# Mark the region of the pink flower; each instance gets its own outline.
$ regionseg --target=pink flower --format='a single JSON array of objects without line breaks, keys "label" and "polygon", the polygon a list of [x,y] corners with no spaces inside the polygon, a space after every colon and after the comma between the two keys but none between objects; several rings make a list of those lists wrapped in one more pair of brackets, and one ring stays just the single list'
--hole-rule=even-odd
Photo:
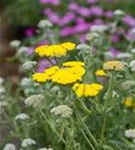
[{"label": "pink flower", "polygon": [[91,10],[91,14],[97,16],[102,16],[103,15],[103,11],[101,7],[96,6],[92,6],[90,10]]},{"label": "pink flower", "polygon": [[59,0],[40,0],[41,5],[42,4],[47,4],[58,5],[62,2]]},{"label": "pink flower", "polygon": [[32,55],[34,51],[35,48],[34,47],[30,47],[25,50],[25,51],[28,55]]},{"label": "pink flower", "polygon": [[32,37],[35,33],[35,29],[31,27],[29,28],[28,28],[24,31],[24,35],[27,37]]},{"label": "pink flower", "polygon": [[132,27],[135,26],[135,20],[132,16],[128,15],[127,15],[123,18],[123,22],[128,25]]},{"label": "pink flower", "polygon": [[105,12],[104,13],[105,17],[110,18],[112,18],[114,14],[113,11],[107,11]]},{"label": "pink flower", "polygon": [[74,11],[78,11],[79,6],[77,5],[79,4],[73,2],[68,5],[68,9]]},{"label": "pink flower", "polygon": [[93,4],[98,2],[98,0],[87,0],[88,3]]}]

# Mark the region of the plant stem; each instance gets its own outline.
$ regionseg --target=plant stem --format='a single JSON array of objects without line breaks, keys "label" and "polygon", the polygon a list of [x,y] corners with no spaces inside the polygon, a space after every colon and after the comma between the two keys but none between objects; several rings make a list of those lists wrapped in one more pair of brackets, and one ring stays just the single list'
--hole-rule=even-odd
[{"label": "plant stem", "polygon": [[108,87],[107,95],[105,99],[104,108],[104,110],[103,117],[104,115],[102,128],[101,131],[101,136],[100,145],[102,148],[102,145],[104,141],[104,136],[106,128],[107,120],[107,115],[106,111],[108,107],[108,100],[110,100],[112,95],[113,83],[113,76],[114,75],[110,74],[109,89]]}]

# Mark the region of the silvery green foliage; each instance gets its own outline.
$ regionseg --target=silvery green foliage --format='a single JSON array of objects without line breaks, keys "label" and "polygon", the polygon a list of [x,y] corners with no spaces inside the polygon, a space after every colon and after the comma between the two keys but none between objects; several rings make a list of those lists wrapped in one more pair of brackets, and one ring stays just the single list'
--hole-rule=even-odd
[{"label": "silvery green foliage", "polygon": [[44,98],[44,96],[40,94],[36,95],[32,95],[25,100],[25,105],[28,106],[32,106],[36,108],[36,107],[40,107],[42,105]]},{"label": "silvery green foliage", "polygon": [[91,47],[89,45],[85,44],[79,44],[79,46],[78,44],[76,48],[79,52],[78,53],[79,55],[83,55],[84,53],[88,54],[86,53],[90,53]]},{"label": "silvery green foliage", "polygon": [[35,61],[27,61],[22,65],[22,69],[25,71],[29,71],[34,70],[32,69],[36,66],[37,62]]},{"label": "silvery green foliage", "polygon": [[10,143],[6,144],[3,150],[17,150],[15,145]]},{"label": "silvery green foliage", "polygon": [[28,139],[24,139],[21,144],[22,147],[25,148],[36,144],[36,141],[30,138],[26,138]]},{"label": "silvery green foliage", "polygon": [[26,120],[31,118],[27,115],[28,114],[23,113],[18,114],[15,118],[15,120]]},{"label": "silvery green foliage", "polygon": [[57,116],[59,115],[64,118],[68,118],[69,117],[73,114],[73,110],[69,107],[66,105],[60,105],[56,107],[55,107],[50,110],[51,113]]},{"label": "silvery green foliage", "polygon": [[41,89],[40,87],[40,84],[35,82],[33,82],[33,80],[29,78],[23,78],[21,82],[21,86],[24,91],[25,94],[28,95],[32,94],[36,93],[35,94],[43,91]]}]

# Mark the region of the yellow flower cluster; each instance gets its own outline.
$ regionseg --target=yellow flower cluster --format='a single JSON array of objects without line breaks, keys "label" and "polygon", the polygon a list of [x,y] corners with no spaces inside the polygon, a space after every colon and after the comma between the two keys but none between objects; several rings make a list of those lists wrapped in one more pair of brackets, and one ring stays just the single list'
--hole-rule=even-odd
[{"label": "yellow flower cluster", "polygon": [[131,97],[127,97],[123,102],[124,105],[129,108],[135,108],[135,100]]},{"label": "yellow flower cluster", "polygon": [[97,75],[95,76],[104,77],[108,75],[103,71],[105,70],[100,69],[102,70],[98,70],[94,73]]},{"label": "yellow flower cluster", "polygon": [[85,97],[93,97],[98,95],[99,93],[103,88],[104,87],[100,84],[96,83],[90,84],[76,83],[75,83],[73,87],[73,91],[74,90],[76,94],[79,98],[84,96]]},{"label": "yellow flower cluster", "polygon": [[109,70],[122,71],[125,69],[125,63],[121,61],[113,60],[114,61],[109,61],[105,63],[104,62],[103,69],[105,70]]},{"label": "yellow flower cluster", "polygon": [[37,47],[35,50],[36,53],[40,55],[39,56],[53,57],[57,57],[64,56],[68,53],[67,52],[74,50],[76,45],[75,43],[67,42],[66,42],[62,44],[47,45]]},{"label": "yellow flower cluster", "polygon": [[85,70],[83,62],[77,61],[74,61],[63,63],[63,67],[61,68],[57,67],[59,66],[54,66],[48,69],[46,69],[44,73],[36,73],[32,76],[34,81],[41,82],[45,82],[49,80],[50,80],[57,83],[62,84],[69,84],[74,83],[79,80],[81,80],[83,75],[85,74]]}]

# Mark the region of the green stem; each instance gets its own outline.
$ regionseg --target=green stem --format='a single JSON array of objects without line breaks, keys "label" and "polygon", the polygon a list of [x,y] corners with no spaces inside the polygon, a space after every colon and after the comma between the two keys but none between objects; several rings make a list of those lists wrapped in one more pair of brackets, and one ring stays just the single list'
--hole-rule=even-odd
[{"label": "green stem", "polygon": [[79,114],[78,112],[77,117],[78,121],[82,124],[84,128],[87,132],[88,134],[95,146],[98,146],[98,143],[93,135],[90,130],[82,119],[80,115]]},{"label": "green stem", "polygon": [[81,128],[82,135],[83,135],[85,139],[88,143],[92,149],[92,150],[96,150],[91,143],[83,130]]},{"label": "green stem", "polygon": [[42,111],[41,109],[40,112],[49,125],[50,127],[53,131],[60,139],[65,145],[67,144],[65,140],[63,139],[59,133],[52,124],[51,124],[46,116]]},{"label": "green stem", "polygon": [[108,107],[108,100],[110,100],[112,95],[113,83],[113,76],[111,73],[110,75],[109,87],[107,93],[107,94],[104,105],[104,110],[103,117],[104,115],[103,122],[103,123],[101,131],[101,137],[100,144],[101,148],[104,141],[104,136],[106,128],[107,122],[107,115],[106,111]]}]

